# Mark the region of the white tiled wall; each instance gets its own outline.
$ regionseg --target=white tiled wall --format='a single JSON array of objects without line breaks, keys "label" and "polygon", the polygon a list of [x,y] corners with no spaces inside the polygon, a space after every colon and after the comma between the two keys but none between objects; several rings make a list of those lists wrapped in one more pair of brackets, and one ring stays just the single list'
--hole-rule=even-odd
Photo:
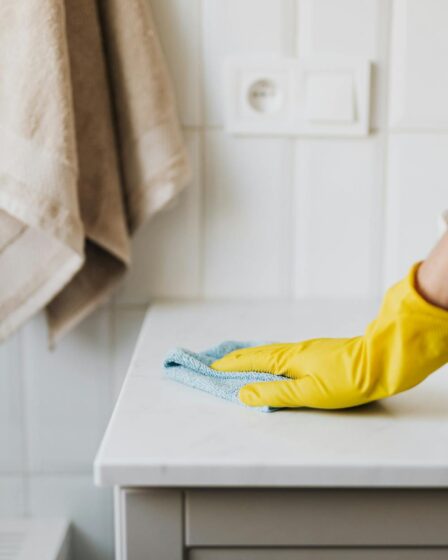
[{"label": "white tiled wall", "polygon": [[288,244],[288,233],[285,229],[284,219],[288,209],[288,195],[290,188],[291,155],[289,142],[282,139],[232,138],[219,129],[205,133],[204,168],[204,253],[204,294],[208,297],[257,297],[282,295]]},{"label": "white tiled wall", "polygon": [[[110,492],[93,487],[91,471],[93,457],[123,378],[148,301],[154,297],[267,298],[375,296],[406,271],[411,262],[424,256],[436,237],[436,215],[448,202],[448,73],[445,62],[448,57],[448,0],[150,0],[177,90],[181,116],[195,171],[192,184],[172,209],[155,218],[134,240],[134,268],[112,303],[90,318],[52,352],[47,351],[43,316],[38,317],[0,349],[0,514],[65,515],[74,521],[74,560],[104,560],[112,558],[112,510]],[[305,55],[331,53],[367,55],[375,63],[372,96],[372,133],[368,139],[342,139],[232,138],[223,131],[221,64],[225,55],[239,53]]]},{"label": "white tiled wall", "polygon": [[390,282],[404,274],[410,263],[418,260],[425,256],[433,243],[438,231],[434,218],[442,208],[448,208],[448,134],[408,133],[392,135],[389,142],[388,188],[387,229],[387,243],[385,249],[387,282]]},{"label": "white tiled wall", "polygon": [[370,59],[374,63],[373,74],[371,120],[373,128],[377,128],[384,125],[386,109],[386,85],[389,51],[388,49],[391,5],[393,0],[299,0],[297,14],[297,52],[300,56],[319,55],[331,53],[336,54],[364,56]]},{"label": "white tiled wall", "polygon": [[381,221],[379,214],[381,205],[382,159],[383,137],[376,134],[365,140],[334,140],[320,139],[299,141],[296,146],[295,203],[294,207],[295,225],[295,274],[294,293],[298,296],[322,296],[329,297],[346,296],[365,297],[376,293],[379,281],[378,263],[382,239],[378,232]]},{"label": "white tiled wall", "polygon": [[293,54],[294,30],[295,0],[202,0],[202,55],[201,62],[203,69],[204,101],[204,111],[205,123],[210,126],[220,126],[223,120],[221,67],[224,56],[240,54]]},{"label": "white tiled wall", "polygon": [[22,399],[22,378],[18,373],[21,368],[20,335],[15,335],[0,347],[0,463],[0,472],[13,474],[20,470],[24,460],[23,423],[24,409]]},{"label": "white tiled wall", "polygon": [[446,102],[448,94],[448,73],[444,71],[448,49],[447,18],[447,4],[445,0],[395,0],[392,20],[393,24],[391,68],[390,124],[394,129],[415,130],[437,130],[446,131],[448,127],[448,106]]},{"label": "white tiled wall", "polygon": [[110,313],[108,309],[103,309],[88,318],[80,329],[60,342],[55,351],[48,353],[44,321],[42,316],[35,318],[23,329],[22,336],[23,343],[22,358],[24,372],[23,395],[27,428],[27,455],[28,465],[32,472],[55,472],[78,471],[89,468],[91,461],[108,420],[111,395],[110,373],[112,365],[109,352],[111,346],[110,333]]}]

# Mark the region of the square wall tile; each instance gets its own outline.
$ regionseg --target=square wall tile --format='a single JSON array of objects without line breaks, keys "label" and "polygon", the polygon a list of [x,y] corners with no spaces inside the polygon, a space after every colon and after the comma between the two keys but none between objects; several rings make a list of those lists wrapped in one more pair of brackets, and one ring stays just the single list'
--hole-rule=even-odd
[{"label": "square wall tile", "polygon": [[40,314],[23,329],[23,362],[25,382],[25,394],[28,442],[29,468],[33,472],[68,471],[90,471],[93,459],[98,447],[111,411],[111,380],[112,376],[109,313],[107,308],[95,313],[61,341],[53,352],[47,349],[47,337],[44,316]]},{"label": "square wall tile", "polygon": [[201,89],[200,66],[201,18],[201,0],[147,0],[150,4],[156,21],[157,29],[162,45],[175,89],[181,120],[184,125],[193,126],[201,124]]},{"label": "square wall tile", "polygon": [[225,57],[231,55],[292,55],[294,50],[295,12],[295,0],[203,0],[203,64],[205,95],[205,113],[207,125],[221,125],[223,121],[223,78],[222,73]]},{"label": "square wall tile", "polygon": [[32,476],[29,482],[29,503],[28,514],[32,516],[59,517],[67,519],[71,524],[71,559],[76,560],[110,560],[114,557],[113,548],[113,526],[112,489],[100,489],[94,486],[91,476],[60,476]]},{"label": "square wall tile", "polygon": [[113,345],[112,355],[113,361],[113,399],[116,400],[129,367],[130,363],[146,312],[146,306],[131,308],[118,306],[113,309],[112,315]]},{"label": "square wall tile", "polygon": [[392,20],[390,102],[390,123],[393,128],[409,130],[448,130],[448,74],[446,70],[446,63],[448,55],[448,2],[444,0],[395,0]]},{"label": "square wall tile", "polygon": [[9,517],[15,517],[24,515],[25,511],[25,494],[24,490],[25,486],[24,478],[17,476],[0,476],[0,517],[4,516]]},{"label": "square wall tile", "polygon": [[200,167],[201,149],[199,132],[186,132],[186,138],[190,151],[193,170],[193,181],[170,206],[155,216],[151,221],[139,231],[133,240],[133,255],[131,269],[126,278],[123,286],[115,298],[118,303],[147,304],[151,298],[164,297],[196,297],[200,289],[200,210],[201,206]]},{"label": "square wall tile", "polygon": [[0,472],[7,472],[11,473],[22,470],[23,466],[24,433],[23,428],[23,413],[21,395],[21,390],[22,377],[20,353],[20,334],[15,334],[0,345]]},{"label": "square wall tile", "polygon": [[378,295],[380,280],[380,271],[382,184],[381,138],[376,137],[365,140],[310,140],[298,142],[296,154],[295,217],[295,296],[300,297],[366,297]]},{"label": "square wall tile", "polygon": [[383,0],[298,0],[298,51],[300,56],[305,56],[317,54],[343,54],[365,56],[371,58],[376,58],[379,46],[378,27]]},{"label": "square wall tile", "polygon": [[388,65],[388,45],[391,4],[390,0],[298,0],[297,24],[297,50],[299,56],[336,54],[362,56],[367,58],[373,63],[372,74],[372,110],[371,121],[374,128],[386,126],[387,83]]},{"label": "square wall tile", "polygon": [[220,131],[206,133],[205,183],[204,288],[206,297],[246,297],[281,296],[285,294],[289,248],[290,189],[291,185],[290,171],[292,166],[291,151],[291,141],[282,139],[262,139],[232,138]]},{"label": "square wall tile", "polygon": [[418,260],[425,258],[438,238],[438,218],[442,211],[448,208],[448,134],[401,134],[391,136],[389,143],[387,230],[385,244],[385,284],[389,285],[404,276],[412,264]]}]

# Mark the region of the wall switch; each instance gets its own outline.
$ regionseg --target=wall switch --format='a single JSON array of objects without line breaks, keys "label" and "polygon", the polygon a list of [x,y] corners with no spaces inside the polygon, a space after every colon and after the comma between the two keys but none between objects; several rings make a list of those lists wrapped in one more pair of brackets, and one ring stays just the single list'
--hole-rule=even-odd
[{"label": "wall switch", "polygon": [[226,106],[226,128],[228,132],[235,134],[310,136],[367,136],[369,131],[370,87],[370,64],[368,60],[349,56],[323,56],[300,59],[261,57],[230,58],[226,61],[224,79]]},{"label": "wall switch", "polygon": [[369,135],[370,121],[370,87],[371,64],[367,59],[350,56],[337,55],[333,56],[320,56],[297,59],[296,90],[297,114],[296,130],[298,136],[319,136],[360,137]]},{"label": "wall switch", "polygon": [[305,115],[306,119],[312,122],[345,123],[353,123],[355,119],[355,110],[353,90],[353,78],[350,74],[327,72],[317,72],[308,78],[306,85],[306,102]]}]

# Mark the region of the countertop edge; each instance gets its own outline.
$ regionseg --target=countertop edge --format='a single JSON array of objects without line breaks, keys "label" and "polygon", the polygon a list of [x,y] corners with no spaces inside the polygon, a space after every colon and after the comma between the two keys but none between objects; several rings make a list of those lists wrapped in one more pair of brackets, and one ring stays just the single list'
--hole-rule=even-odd
[{"label": "countertop edge", "polygon": [[265,467],[257,466],[212,467],[204,465],[157,467],[153,466],[105,465],[94,463],[94,481],[97,486],[106,487],[110,486],[131,487],[201,487],[228,488],[232,487],[251,488],[398,488],[448,488],[448,468],[443,466],[437,467],[407,466],[368,466],[364,467],[334,466],[295,466],[275,467],[275,472],[269,473]]}]

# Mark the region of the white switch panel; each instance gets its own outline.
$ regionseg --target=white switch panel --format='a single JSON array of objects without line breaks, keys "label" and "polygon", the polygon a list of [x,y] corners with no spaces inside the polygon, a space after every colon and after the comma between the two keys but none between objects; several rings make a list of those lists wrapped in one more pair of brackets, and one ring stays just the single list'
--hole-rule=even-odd
[{"label": "white switch panel", "polygon": [[229,133],[248,135],[334,136],[367,136],[369,131],[370,85],[370,61],[348,56],[320,56],[301,59],[257,57],[241,58],[229,58],[225,65],[224,80],[226,104],[226,127]]},{"label": "white switch panel", "polygon": [[353,123],[355,119],[353,87],[353,78],[350,73],[317,72],[313,75],[309,76],[305,84],[306,90],[306,107],[305,118],[311,122],[344,123]]}]

